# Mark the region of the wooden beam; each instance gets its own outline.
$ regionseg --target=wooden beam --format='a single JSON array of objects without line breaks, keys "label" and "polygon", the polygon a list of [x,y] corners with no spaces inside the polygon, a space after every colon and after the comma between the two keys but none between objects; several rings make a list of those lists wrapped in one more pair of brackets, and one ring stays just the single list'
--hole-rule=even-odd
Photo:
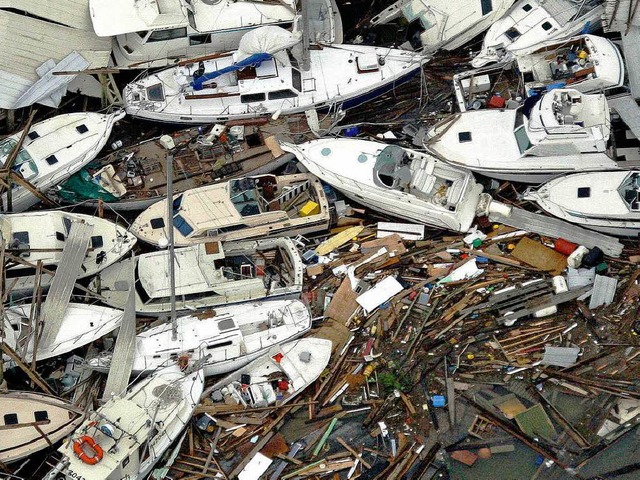
[{"label": "wooden beam", "polygon": [[37,372],[33,371],[27,366],[13,349],[6,344],[7,343],[1,342],[0,347],[4,353],[8,355],[29,377],[42,391],[48,394],[52,395],[54,394],[46,383],[42,378]]}]

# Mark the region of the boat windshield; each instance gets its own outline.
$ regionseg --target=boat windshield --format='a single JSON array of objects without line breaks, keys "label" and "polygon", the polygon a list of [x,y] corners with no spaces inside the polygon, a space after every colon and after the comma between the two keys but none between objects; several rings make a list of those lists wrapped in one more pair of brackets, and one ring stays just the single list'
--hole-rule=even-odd
[{"label": "boat windshield", "polygon": [[259,202],[260,196],[257,190],[256,180],[248,177],[243,179],[233,180],[230,183],[230,199],[238,213],[244,217],[260,214],[261,210]]},{"label": "boat windshield", "polygon": [[519,150],[521,154],[528,150],[532,145],[526,131],[524,124],[522,111],[518,110],[516,113],[514,128],[514,133],[518,146]]},{"label": "boat windshield", "polygon": [[[7,138],[0,142],[0,162],[3,166],[11,153],[16,147],[18,143],[15,139],[11,138]],[[15,166],[28,162],[33,162],[32,158],[27,151],[23,148],[21,148],[17,155],[14,165]],[[35,168],[35,165],[32,166]]]}]

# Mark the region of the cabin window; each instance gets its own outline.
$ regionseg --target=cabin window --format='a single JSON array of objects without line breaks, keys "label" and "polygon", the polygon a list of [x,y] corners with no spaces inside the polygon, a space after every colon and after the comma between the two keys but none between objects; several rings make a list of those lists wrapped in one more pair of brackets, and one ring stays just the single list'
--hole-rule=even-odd
[{"label": "cabin window", "polygon": [[128,455],[122,462],[122,467],[126,467],[129,463],[130,462],[130,458]]},{"label": "cabin window", "polygon": [[30,140],[34,140],[38,138],[39,138],[39,134],[35,131],[32,131],[27,134],[29,135],[27,135]]},{"label": "cabin window", "polygon": [[236,224],[238,225],[233,225],[225,227],[222,227],[218,229],[217,230],[218,233],[227,233],[239,230],[246,228],[249,228],[248,225],[242,224]]},{"label": "cabin window", "polygon": [[165,223],[163,218],[159,217],[160,218],[154,218],[150,220],[150,224],[153,230],[154,229],[158,229],[163,228],[165,227]]},{"label": "cabin window", "polygon": [[70,231],[72,223],[70,219],[66,217],[63,218],[63,222],[65,229],[65,230],[67,233],[67,235]]},{"label": "cabin window", "polygon": [[301,72],[298,70],[294,68],[291,69],[292,77],[292,86],[294,89],[298,91],[302,91],[302,81]]},{"label": "cabin window", "polygon": [[176,229],[185,237],[189,236],[194,230],[192,226],[180,215],[176,215],[173,219],[173,224]]},{"label": "cabin window", "polygon": [[209,345],[205,348],[208,350],[224,347],[232,345],[234,343],[231,341],[227,341],[219,343],[210,345]]},{"label": "cabin window", "polygon": [[58,160],[56,156],[54,155],[50,155],[45,159],[48,164],[51,165],[58,163]]},{"label": "cabin window", "polygon": [[140,32],[135,32],[136,36],[137,34],[141,40],[144,40],[148,33],[148,31],[138,31]]},{"label": "cabin window", "polygon": [[378,176],[380,180],[385,186],[389,187],[393,187],[394,185],[394,179],[393,175],[388,174],[379,172]]},{"label": "cabin window", "polygon": [[524,153],[527,150],[532,146],[529,139],[524,126],[521,126],[514,131],[514,133],[520,153]]},{"label": "cabin window", "polygon": [[56,231],[55,236],[56,236],[56,240],[61,241],[65,241],[65,237],[64,233]]},{"label": "cabin window", "polygon": [[577,197],[580,198],[589,198],[590,196],[590,187],[579,187],[577,190]]},{"label": "cabin window", "polygon": [[543,30],[548,31],[552,28],[552,24],[551,23],[547,21],[548,22],[544,22],[542,25]]},{"label": "cabin window", "polygon": [[285,90],[281,90],[270,92],[269,91],[268,96],[269,100],[275,100],[289,98],[297,97],[298,95],[294,92],[292,90],[286,89]]},{"label": "cabin window", "polygon": [[458,133],[459,141],[460,143],[471,142],[472,140],[472,136],[471,132],[460,132]]},{"label": "cabin window", "polygon": [[36,422],[44,422],[49,420],[48,413],[47,411],[35,411],[34,414],[34,418]]},{"label": "cabin window", "polygon": [[29,232],[27,231],[21,231],[19,232],[13,232],[12,236],[13,244],[29,244]]},{"label": "cabin window", "polygon": [[493,10],[492,5],[492,1],[490,0],[481,0],[481,6],[482,14],[483,16],[489,13]]},{"label": "cabin window", "polygon": [[266,97],[264,93],[256,93],[258,94],[253,94],[241,95],[240,97],[241,103],[251,103],[255,102],[264,101]]},{"label": "cabin window", "polygon": [[102,236],[100,235],[96,235],[98,236],[92,236],[91,239],[91,247],[94,249],[102,248],[104,245],[104,241]]},{"label": "cabin window", "polygon": [[199,35],[193,35],[189,37],[189,42],[192,46],[205,44],[210,43],[211,43],[211,34],[201,34]]},{"label": "cabin window", "polygon": [[526,12],[527,12],[531,11],[533,7],[529,4],[528,3],[526,4],[521,8]]},{"label": "cabin window", "polygon": [[520,36],[521,35],[516,28],[512,27],[505,32],[505,34],[509,39],[514,40]]},{"label": "cabin window", "polygon": [[151,86],[146,89],[147,99],[150,101],[164,101],[165,97],[164,96],[164,92],[162,84],[156,84]]},{"label": "cabin window", "polygon": [[78,133],[83,134],[89,131],[88,127],[84,124],[81,124],[75,127]]},{"label": "cabin window", "polygon": [[147,41],[152,42],[165,41],[178,38],[182,38],[187,36],[187,32],[186,27],[177,28],[162,30],[157,30],[152,32]]},{"label": "cabin window", "polygon": [[14,425],[18,424],[18,419],[17,414],[13,413],[9,414],[5,414],[4,417],[4,424],[7,425]]},{"label": "cabin window", "polygon": [[220,320],[218,323],[218,329],[222,332],[235,329],[236,325],[233,319],[232,318],[228,318],[226,319]]},{"label": "cabin window", "polygon": [[172,205],[173,211],[174,213],[180,210],[182,201],[183,200],[183,196],[182,194],[178,196],[173,200]]}]

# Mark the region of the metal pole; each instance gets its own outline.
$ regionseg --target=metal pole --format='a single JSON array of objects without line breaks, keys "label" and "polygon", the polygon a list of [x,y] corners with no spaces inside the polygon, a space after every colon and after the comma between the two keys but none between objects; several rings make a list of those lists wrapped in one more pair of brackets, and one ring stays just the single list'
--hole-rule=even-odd
[{"label": "metal pole", "polygon": [[302,62],[301,69],[304,71],[310,71],[310,56],[309,49],[310,45],[309,30],[309,16],[307,1],[302,0],[301,5],[302,29]]},{"label": "metal pole", "polygon": [[175,269],[174,246],[173,208],[173,155],[167,155],[167,219],[168,241],[169,264],[170,286],[171,323],[172,325],[172,341],[177,341],[177,335],[176,309],[175,298]]}]

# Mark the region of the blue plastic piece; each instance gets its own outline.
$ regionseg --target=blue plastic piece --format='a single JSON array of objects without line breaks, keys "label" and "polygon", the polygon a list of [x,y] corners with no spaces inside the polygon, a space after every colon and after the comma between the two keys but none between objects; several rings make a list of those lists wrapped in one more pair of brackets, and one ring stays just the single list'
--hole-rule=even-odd
[{"label": "blue plastic piece", "polygon": [[360,130],[358,126],[353,126],[345,129],[344,130],[344,135],[347,137],[353,137],[357,136],[360,132]]},{"label": "blue plastic piece", "polygon": [[443,408],[446,404],[446,400],[445,396],[439,395],[435,395],[433,396],[432,397],[432,401],[433,407]]}]

